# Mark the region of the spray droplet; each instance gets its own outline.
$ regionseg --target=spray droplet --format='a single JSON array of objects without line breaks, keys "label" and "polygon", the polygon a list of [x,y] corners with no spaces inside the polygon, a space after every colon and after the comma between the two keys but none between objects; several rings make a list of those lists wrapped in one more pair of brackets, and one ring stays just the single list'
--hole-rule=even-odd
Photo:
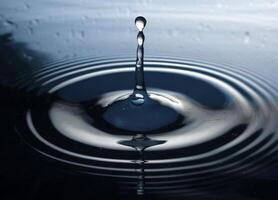
[{"label": "spray droplet", "polygon": [[32,8],[31,7],[30,4],[25,4],[25,8],[28,9]]},{"label": "spray droplet", "polygon": [[2,24],[6,27],[16,27],[16,24],[13,22],[9,20],[4,21],[4,24]]},{"label": "spray droplet", "polygon": [[250,32],[248,31],[247,30],[244,34],[244,43],[246,44],[250,43]]},{"label": "spray droplet", "polygon": [[145,18],[141,16],[138,16],[135,20],[135,24],[139,31],[143,31],[143,30],[145,27],[147,22]]},{"label": "spray droplet", "polygon": [[61,33],[60,35],[60,32],[57,32],[55,33],[56,37],[60,37]]},{"label": "spray droplet", "polygon": [[29,35],[33,35],[34,33],[34,29],[32,27],[28,27],[28,31]]},{"label": "spray droplet", "polygon": [[82,29],[82,31],[80,31],[80,35],[81,39],[84,39],[85,35],[85,33]]}]

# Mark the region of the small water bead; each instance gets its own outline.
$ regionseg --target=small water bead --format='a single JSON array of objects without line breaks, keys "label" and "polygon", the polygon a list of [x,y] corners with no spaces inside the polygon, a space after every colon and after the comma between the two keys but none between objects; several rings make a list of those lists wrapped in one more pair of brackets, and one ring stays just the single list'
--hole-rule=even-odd
[{"label": "small water bead", "polygon": [[147,22],[145,18],[141,16],[138,16],[135,20],[135,24],[139,31],[143,31],[143,30],[145,27]]},{"label": "small water bead", "polygon": [[3,24],[5,27],[10,28],[17,27],[17,26],[14,22],[9,20],[5,20]]},{"label": "small water bead", "polygon": [[245,31],[244,33],[244,37],[243,41],[245,44],[249,44],[250,42],[250,38],[251,36],[249,31]]}]

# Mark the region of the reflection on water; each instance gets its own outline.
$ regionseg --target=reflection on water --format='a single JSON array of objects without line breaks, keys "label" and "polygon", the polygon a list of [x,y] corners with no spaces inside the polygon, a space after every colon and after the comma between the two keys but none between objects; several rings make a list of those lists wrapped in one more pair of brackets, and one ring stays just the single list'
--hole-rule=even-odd
[{"label": "reflection on water", "polygon": [[[174,60],[154,58],[147,58],[145,64],[147,90],[150,96],[158,101],[165,96],[172,101],[159,101],[163,104],[172,104],[185,118],[187,122],[173,129],[156,132],[149,132],[148,136],[135,137],[123,131],[126,126],[122,125],[115,131],[108,126],[102,127],[97,118],[101,115],[100,107],[104,109],[113,102],[128,98],[132,93],[133,85],[134,61],[127,59],[84,60],[66,63],[59,63],[57,68],[51,65],[33,75],[39,79],[31,81],[28,76],[19,83],[25,83],[25,88],[35,93],[40,94],[30,106],[26,116],[18,119],[17,129],[31,146],[48,157],[64,163],[79,171],[93,175],[110,176],[118,179],[120,187],[133,191],[137,188],[137,194],[159,195],[166,193],[171,198],[181,195],[191,195],[217,188],[224,184],[231,183],[237,179],[249,177],[266,169],[268,165],[276,160],[277,144],[277,91],[263,79],[250,73],[239,71],[229,67]],[[144,115],[135,116],[135,122],[144,120]],[[127,117],[129,128],[137,124]],[[124,120],[116,111],[113,118]]]}]

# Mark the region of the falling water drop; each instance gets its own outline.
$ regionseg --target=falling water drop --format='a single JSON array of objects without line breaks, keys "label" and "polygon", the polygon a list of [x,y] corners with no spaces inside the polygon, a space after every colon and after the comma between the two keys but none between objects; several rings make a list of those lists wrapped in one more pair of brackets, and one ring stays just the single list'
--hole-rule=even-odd
[{"label": "falling water drop", "polygon": [[144,30],[143,29],[145,28],[147,22],[145,18],[141,16],[138,16],[135,20],[135,24],[138,29],[140,32]]}]

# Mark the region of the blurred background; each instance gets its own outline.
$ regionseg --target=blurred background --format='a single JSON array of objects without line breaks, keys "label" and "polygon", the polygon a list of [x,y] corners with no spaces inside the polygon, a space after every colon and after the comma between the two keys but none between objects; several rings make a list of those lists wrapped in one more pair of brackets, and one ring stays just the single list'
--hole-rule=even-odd
[{"label": "blurred background", "polygon": [[[51,0],[43,1],[27,0],[23,1],[13,0],[2,0],[0,6],[0,22],[1,48],[10,46],[10,52],[12,47],[16,48],[18,55],[28,63],[45,62],[62,59],[85,57],[100,57],[135,56],[136,44],[135,39],[137,32],[134,22],[136,16],[143,15],[148,21],[145,31],[146,38],[145,51],[146,56],[156,56],[179,57],[184,59],[199,60],[220,64],[225,63],[255,71],[268,76],[274,76],[278,73],[276,66],[278,61],[277,48],[278,40],[276,36],[278,27],[278,2],[271,0],[232,1],[208,0],[199,0],[192,2],[176,0],[172,1],[165,1],[147,0],[134,2],[124,1],[97,1],[85,0],[71,1]],[[18,66],[17,71],[25,71],[27,67]]]},{"label": "blurred background", "polygon": [[[20,92],[15,90],[12,86],[14,81],[24,74],[30,74],[45,64],[62,60],[89,58],[124,57],[135,57],[137,32],[134,22],[135,16],[142,15],[148,20],[145,32],[145,57],[157,56],[166,57],[173,57],[204,62],[228,65],[259,74],[269,81],[276,85],[275,81],[278,77],[278,2],[274,0],[252,0],[248,1],[232,0],[199,0],[193,1],[171,0],[146,0],[134,1],[120,0],[116,1],[72,0],[1,0],[0,5],[0,76],[1,100],[0,163],[0,199],[87,199],[121,199],[125,196],[124,192],[117,190],[117,184],[103,178],[77,174],[63,170],[50,161],[45,161],[24,144],[14,130],[14,118],[18,113],[18,96]],[[230,199],[273,200],[278,198],[278,193],[275,188],[278,184],[278,177],[277,166],[273,164],[272,170],[263,173],[255,179],[245,180],[233,185],[229,188],[221,188],[217,191],[195,197],[186,197],[186,199]],[[129,196],[130,199],[138,197]],[[150,197],[154,199],[159,197]]]}]

